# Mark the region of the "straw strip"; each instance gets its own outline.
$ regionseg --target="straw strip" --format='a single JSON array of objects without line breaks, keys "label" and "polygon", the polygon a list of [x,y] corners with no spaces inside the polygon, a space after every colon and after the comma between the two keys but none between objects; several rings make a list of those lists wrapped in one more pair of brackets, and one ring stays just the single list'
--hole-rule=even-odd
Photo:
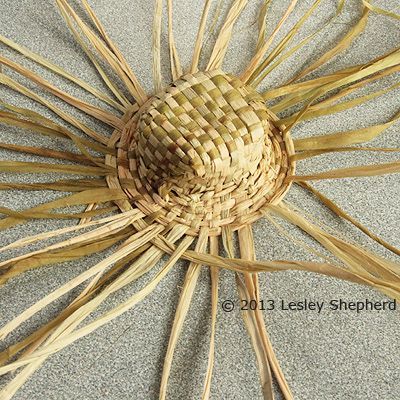
[{"label": "straw strip", "polygon": [[97,238],[94,242],[76,246],[72,246],[67,249],[63,249],[49,252],[38,257],[30,257],[15,263],[6,271],[0,275],[0,286],[5,284],[8,280],[17,276],[29,270],[54,264],[60,264],[64,262],[76,260],[102,251],[109,248],[124,239],[125,239],[131,235],[131,230],[130,230],[105,238]]},{"label": "straw strip", "polygon": [[[287,84],[278,88],[268,90],[262,93],[262,97],[266,100],[269,100],[286,95],[291,95],[291,98],[297,95],[300,97],[301,94],[305,94],[311,90],[336,81],[362,70],[372,65],[377,62],[382,60],[400,50],[399,47],[383,55],[376,58],[365,64],[361,64],[339,70],[334,73],[312,79],[302,82]],[[384,73],[382,72],[378,72],[377,75]]]},{"label": "straw strip", "polygon": [[173,11],[172,0],[167,0],[168,18],[168,28],[169,48],[170,58],[171,70],[173,81],[175,81],[183,75],[183,74],[179,57],[176,47],[173,32]]},{"label": "straw strip", "polygon": [[[0,122],[8,125],[18,127],[30,131],[30,133],[38,133],[47,136],[68,139],[72,141],[80,152],[90,161],[94,164],[100,166],[96,159],[86,150],[86,147],[102,154],[111,154],[115,153],[115,149],[105,147],[101,144],[79,137],[67,129],[43,118],[40,122],[34,122],[35,119],[39,121],[40,114],[37,114],[37,118],[34,116],[31,117],[32,111],[25,109],[20,109],[10,105],[2,104],[0,101],[0,105],[6,106],[11,109],[18,110],[19,115],[3,111],[0,111]],[[22,115],[25,118],[21,118]],[[104,163],[102,166],[105,167]]]},{"label": "straw strip", "polygon": [[346,152],[359,151],[382,152],[386,153],[387,152],[400,152],[400,148],[393,148],[371,147],[333,147],[335,148],[323,149],[319,150],[319,149],[307,151],[303,151],[292,156],[291,155],[291,159],[298,161],[325,154],[332,152]]},{"label": "straw strip", "polygon": [[[316,0],[312,7],[310,8],[288,33],[255,71],[249,81],[255,88],[264,80],[266,76],[283,62],[312,40],[317,35],[332,23],[332,21],[338,17],[342,12],[345,0],[339,0],[336,13],[320,28],[316,30],[302,40],[296,45],[286,52],[282,57],[278,58],[278,56],[282,53],[289,43],[295,36],[314,11],[319,4],[321,0]],[[272,61],[273,65],[269,66]]]},{"label": "straw strip", "polygon": [[307,138],[293,140],[296,151],[327,150],[334,149],[340,146],[345,146],[370,142],[399,121],[400,115],[395,117],[387,123],[368,127],[344,132],[338,132],[338,133],[315,136]]},{"label": "straw strip", "polygon": [[233,28],[235,23],[239,17],[244,8],[247,4],[249,0],[235,0],[230,9],[223,25],[221,28],[215,44],[208,64],[206,70],[207,71],[221,68],[232,34]]},{"label": "straw strip", "polygon": [[400,161],[395,161],[395,162],[361,166],[346,168],[335,169],[328,171],[311,175],[293,175],[287,178],[288,180],[293,182],[300,181],[330,179],[346,178],[353,177],[362,177],[377,176],[389,174],[400,173]]},{"label": "straw strip", "polygon": [[[304,121],[323,116],[329,115],[350,109],[358,106],[376,98],[386,94],[395,89],[400,88],[400,83],[397,83],[387,88],[376,91],[366,95],[361,96],[355,99],[345,101],[335,105],[331,105],[324,107],[322,106],[329,103],[337,99],[329,99],[329,101],[324,101],[310,107],[308,109],[302,116],[300,120]],[[298,117],[298,113],[294,113],[289,117],[281,119],[280,122],[281,124],[286,125],[292,124],[294,120]],[[400,67],[396,67],[397,70],[400,70]]]},{"label": "straw strip", "polygon": [[365,29],[369,15],[369,10],[366,8],[364,8],[363,13],[361,17],[355,26],[340,40],[336,46],[326,53],[316,61],[306,68],[293,78],[287,82],[290,83],[299,80],[310,73],[326,63],[331,59],[348,48],[351,44]]},{"label": "straw strip", "polygon": [[[39,361],[44,361],[40,358],[46,357],[58,351],[79,339],[85,336],[127,311],[150,294],[173,267],[180,257],[180,256],[190,245],[193,241],[193,238],[186,236],[178,246],[176,250],[172,255],[163,268],[147,285],[133,296],[99,318],[83,327],[72,332],[67,331],[63,332],[60,326],[47,343],[39,349],[23,359],[3,367],[0,367],[0,375],[25,365]],[[14,389],[13,387],[19,381],[11,382],[2,394],[7,394]],[[68,323],[71,315],[63,324]]]},{"label": "straw strip", "polygon": [[332,235],[328,234],[318,227],[309,222],[300,214],[295,212],[285,205],[280,203],[280,205],[271,207],[271,210],[297,226],[316,240],[339,259],[344,262],[351,271],[360,274],[368,273],[366,276],[376,277],[391,282],[399,288],[400,276],[393,270],[398,269],[398,264],[387,261],[382,258],[375,255],[362,247],[351,244],[337,238]]},{"label": "straw strip", "polygon": [[109,266],[125,257],[131,252],[144,245],[153,237],[162,231],[164,229],[159,225],[151,225],[149,228],[141,232],[132,235],[130,244],[123,247],[94,266],[74,278],[66,284],[60,287],[28,308],[0,329],[0,339],[3,339],[11,332],[42,309],[90,278],[94,276],[100,272],[104,272]]},{"label": "straw strip", "polygon": [[128,263],[142,254],[149,248],[149,244],[148,244],[141,247],[116,263],[110,270],[103,274],[100,273],[96,275],[79,295],[55,318],[41,327],[26,338],[11,346],[0,354],[0,365],[3,365],[10,360],[17,354],[26,349],[18,358],[24,357],[27,354],[31,354],[37,347],[45,341],[54,328],[58,326],[75,311],[81,306],[87,303],[91,298],[108,284],[112,278],[120,272],[126,265]]},{"label": "straw strip", "polygon": [[56,0],[59,7],[60,11],[64,11],[63,14],[66,19],[70,21],[74,21],[79,27],[85,36],[96,49],[103,58],[117,74],[125,84],[131,94],[140,105],[144,103],[147,99],[147,96],[135,77],[126,65],[119,60],[115,55],[93,32],[82,20],[76,13],[66,0]]},{"label": "straw strip", "polygon": [[[258,307],[254,310],[245,311],[243,314],[253,320],[254,330],[254,342],[258,343],[259,349],[259,365],[263,391],[265,399],[274,399],[271,370],[272,370],[283,395],[286,400],[293,400],[293,396],[281,369],[279,363],[273,350],[271,342],[265,326],[265,323],[262,311]],[[256,260],[253,235],[251,226],[247,225],[238,230],[238,235],[241,258],[251,261]],[[257,273],[244,273],[245,286],[243,287],[240,279],[239,284],[242,293],[248,301],[254,300],[258,303],[260,299],[260,291]]]},{"label": "straw strip", "polygon": [[[96,166],[103,170],[113,171],[109,166],[106,166],[103,158],[92,156],[86,148],[87,147],[105,154],[111,153],[99,144],[88,141],[80,138],[69,131],[61,128],[52,129],[36,123],[23,119],[16,115],[0,111],[0,122],[10,126],[14,126],[32,132],[52,137],[58,137],[70,139],[75,145],[81,154],[70,153],[69,156],[67,152],[65,155],[67,159],[91,166]],[[31,147],[25,147],[27,153],[36,154],[47,157],[56,158],[63,152],[58,152],[52,149],[39,149],[43,152],[38,152],[37,148]],[[23,146],[2,143],[0,147],[15,151],[22,151]]]},{"label": "straw strip", "polygon": [[[89,204],[93,202],[93,198],[96,198],[98,203],[105,203],[110,201],[114,201],[126,199],[126,194],[122,190],[105,188],[103,189],[92,189],[77,193],[49,202],[30,208],[30,212],[39,212],[48,211],[53,209],[77,205]],[[9,217],[0,220],[0,230],[6,229],[20,223],[24,222],[24,220],[20,218],[16,218]]]},{"label": "straw strip", "polygon": [[82,131],[97,141],[101,143],[106,144],[108,140],[105,136],[91,129],[77,119],[66,113],[48,101],[41,97],[35,94],[35,93],[19,83],[10,78],[4,74],[0,72],[0,83],[5,85],[14,90],[39,103],[43,105],[56,114],[64,120]]},{"label": "straw strip", "polygon": [[240,77],[242,81],[246,83],[249,82],[251,77],[255,71],[259,66],[262,59],[265,55],[269,49],[273,41],[283,25],[292,12],[296,5],[299,0],[292,0],[286,11],[274,30],[269,39],[264,42],[262,46],[258,50]]},{"label": "straw strip", "polygon": [[[258,324],[258,320],[255,311],[250,310],[241,312],[244,321],[254,349],[257,360],[263,396],[265,400],[273,400],[274,396],[273,389],[272,374],[265,343],[266,330],[264,322],[262,327]],[[244,278],[245,282],[244,284],[237,273],[236,276],[236,281],[241,301],[246,300],[250,303],[253,299],[258,302],[259,298],[258,287],[256,289],[254,277],[251,273],[244,273]],[[244,227],[238,231],[238,234],[241,258],[248,260],[255,260],[254,248],[254,244],[252,240],[252,235],[251,228]]]},{"label": "straw strip", "polygon": [[370,83],[380,79],[384,77],[400,71],[400,66],[398,65],[393,67],[385,69],[369,77],[365,78],[360,81],[351,84],[345,87],[340,89],[337,93],[331,95],[327,98],[318,102],[310,108],[317,109],[322,108],[327,105],[332,103],[352,93],[358,89],[363,87]]},{"label": "straw strip", "polygon": [[67,12],[59,7],[61,13],[74,38],[88,58],[97,71],[100,77],[106,85],[118,100],[124,107],[125,111],[130,106],[130,102],[122,92],[112,80],[101,66],[96,57],[81,37],[71,20]]},{"label": "straw strip", "polygon": [[162,85],[161,64],[161,32],[162,14],[162,10],[163,0],[155,0],[155,8],[153,24],[153,38],[152,42],[153,64],[153,74],[154,90],[156,94],[162,91],[163,83]]},{"label": "straw strip", "polygon": [[362,0],[365,7],[376,13],[384,15],[395,19],[400,20],[400,15],[396,13],[387,11],[387,10],[381,8],[376,6],[374,6],[367,0]]},{"label": "straw strip", "polygon": [[114,115],[104,110],[76,98],[57,88],[30,70],[19,65],[4,57],[0,56],[0,63],[12,69],[54,95],[81,111],[105,123],[114,128],[122,129],[123,125],[121,119]]},{"label": "straw strip", "polygon": [[93,10],[90,6],[87,0],[82,0],[85,9],[94,23],[100,34],[102,38],[106,43],[110,49],[117,58],[123,67],[127,75],[134,85],[140,86],[138,81],[135,75],[121,52],[116,45],[110,38],[106,32],[105,28],[103,26]]},{"label": "straw strip", "polygon": [[125,112],[125,107],[95,88],[91,86],[87,83],[79,78],[71,74],[55,64],[52,63],[43,57],[21,46],[9,39],[1,35],[0,36],[0,42],[23,55],[29,59],[46,68],[52,72],[56,74],[65,78],[90,93],[97,98],[109,105],[122,112]]},{"label": "straw strip", "polygon": [[351,223],[372,239],[390,251],[400,256],[400,250],[394,246],[390,244],[373,233],[367,228],[348,214],[336,204],[331,200],[316,189],[312,186],[304,182],[299,182],[298,184],[312,193],[327,207],[334,213],[338,216],[350,222]]},{"label": "straw strip", "polygon": [[5,207],[0,207],[0,213],[14,218],[29,219],[71,219],[73,218],[78,219],[92,217],[98,215],[107,213],[115,210],[118,208],[115,206],[108,207],[87,211],[80,213],[53,213],[39,212],[19,211],[15,211]]},{"label": "straw strip", "polygon": [[[242,311],[241,313],[249,336],[256,356],[261,384],[262,392],[264,400],[274,400],[274,396],[272,380],[272,375],[267,354],[259,332],[257,323],[252,312]],[[247,287],[241,280],[237,273],[235,276],[240,299],[250,302],[252,299]]]},{"label": "straw strip", "polygon": [[[57,159],[74,162],[82,164],[90,165],[93,163],[84,156],[72,152],[62,151],[58,151],[43,147],[38,147],[24,146],[12,144],[4,143],[0,142],[0,148],[6,150],[28,154],[31,154],[47,158]],[[104,163],[102,158],[96,157],[98,163]]]},{"label": "straw strip", "polygon": [[200,55],[202,50],[205,32],[207,20],[211,6],[212,0],[205,0],[205,2],[202,14],[198,31],[194,49],[191,66],[189,72],[193,74],[194,73],[198,72],[198,67]]},{"label": "straw strip", "polygon": [[92,176],[103,176],[108,174],[109,170],[96,167],[86,166],[81,166],[62,164],[64,165],[46,163],[32,162],[6,161],[0,161],[0,172],[8,172],[31,173],[53,173],[53,172],[65,174],[85,175]]},{"label": "straw strip", "polygon": [[[400,287],[389,281],[367,275],[364,271],[355,272],[346,270],[338,266],[326,263],[321,263],[301,261],[276,260],[274,261],[247,261],[242,259],[232,258],[226,258],[214,255],[204,254],[200,254],[188,249],[182,256],[183,259],[206,265],[213,266],[239,272],[269,272],[291,270],[301,270],[318,273],[325,275],[360,284],[376,287],[391,293],[390,296],[397,298],[400,294]],[[164,241],[155,240],[154,242],[157,246],[168,254],[171,254],[175,246],[167,245]],[[267,213],[272,206],[268,205],[267,207],[259,209],[261,214]]]},{"label": "straw strip", "polygon": [[258,52],[261,48],[265,42],[266,38],[266,27],[268,11],[269,6],[271,2],[271,0],[264,0],[264,1],[260,9],[258,20],[258,36],[256,48],[256,52]]},{"label": "straw strip", "polygon": [[14,183],[0,182],[0,190],[19,190],[32,191],[45,190],[67,192],[80,192],[91,188],[95,189],[104,188],[108,187],[105,180],[87,179],[75,179],[71,180],[61,180],[52,182],[36,183],[31,184],[19,183]]},{"label": "straw strip", "polygon": [[[19,363],[26,364],[26,360],[32,357],[33,362],[4,389],[5,394],[14,393],[45,360],[49,355],[46,349],[53,347],[57,347],[58,342],[64,343],[63,347],[84,336],[108,322],[129,309],[139,301],[140,301],[153,291],[157,285],[166,274],[174,265],[179,258],[179,251],[183,252],[192,242],[194,238],[186,237],[178,247],[177,251],[168,261],[161,272],[144,288],[124,303],[125,309],[121,310],[121,305],[97,320],[83,328],[87,332],[83,334],[80,332],[73,332],[80,322],[114,291],[113,284],[90,302],[84,305],[65,320],[52,334],[42,348],[23,358],[24,359],[13,363],[14,365]],[[68,336],[75,336],[77,337],[68,343]],[[101,322],[102,319],[106,321]]]},{"label": "straw strip", "polygon": [[[347,85],[388,68],[393,67],[400,64],[400,51],[396,50],[388,55],[381,58],[380,60],[373,63],[367,67],[337,81],[312,90],[307,95],[309,100],[304,108],[296,116],[294,121],[284,129],[284,132],[289,131],[296,123],[300,121],[303,116],[315,100],[329,92],[342,86]],[[293,96],[299,102],[305,99],[299,96]]]},{"label": "straw strip", "polygon": [[323,252],[317,250],[313,247],[309,245],[303,240],[301,240],[293,234],[292,234],[286,229],[271,215],[266,214],[265,217],[276,229],[277,231],[289,240],[294,243],[301,248],[317,257],[323,259],[324,261],[333,265],[336,263],[336,260],[331,257],[327,257]]},{"label": "straw strip", "polygon": [[[214,367],[215,353],[215,344],[216,322],[217,317],[218,297],[219,275],[219,269],[215,267],[210,267],[211,289],[211,329],[209,350],[208,359],[207,369],[202,396],[202,400],[209,400],[210,396],[212,377]],[[209,239],[209,250],[210,254],[214,255],[218,255],[219,251],[219,244],[218,237],[212,235]]]},{"label": "straw strip", "polygon": [[[185,319],[187,315],[201,270],[201,264],[190,263],[185,277],[175,315],[163,364],[163,370],[161,378],[159,397],[160,400],[165,400],[167,396],[167,387],[172,365],[173,358],[179,337],[181,333]],[[200,230],[198,241],[195,248],[195,252],[202,253],[206,251],[208,240],[208,228],[204,228]]]},{"label": "straw strip", "polygon": [[[43,241],[51,238],[63,235],[67,233],[73,232],[95,226],[108,223],[108,222],[123,219],[134,214],[139,213],[137,209],[134,210],[117,214],[112,216],[85,223],[72,226],[51,231],[36,234],[32,236],[28,236],[13,242],[6,246],[0,248],[0,253],[8,250],[26,246],[34,243],[39,241]],[[144,214],[140,214],[140,218],[144,218]]]},{"label": "straw strip", "polygon": [[142,218],[143,214],[136,209],[135,212],[124,217],[107,223],[101,227],[77,236],[46,247],[45,248],[24,254],[5,261],[0,262],[0,269],[1,269],[17,262],[29,258],[50,252],[56,250],[73,246],[85,244],[100,238],[106,238],[123,230],[136,220]]}]

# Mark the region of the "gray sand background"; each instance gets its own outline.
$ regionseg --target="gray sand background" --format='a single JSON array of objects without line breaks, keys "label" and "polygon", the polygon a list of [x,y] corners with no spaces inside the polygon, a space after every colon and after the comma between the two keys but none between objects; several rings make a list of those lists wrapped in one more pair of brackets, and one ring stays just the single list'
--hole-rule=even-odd
[{"label": "gray sand background", "polygon": [[[398,312],[345,312],[325,311],[319,315],[314,312],[292,312],[276,310],[265,313],[266,322],[276,353],[296,400],[396,400],[400,398],[400,340]],[[167,339],[185,271],[185,264],[179,264],[147,299],[121,317],[52,357],[15,396],[16,400],[156,399]],[[80,48],[74,42],[53,1],[37,0],[0,0],[0,33],[37,52],[101,89],[102,85]],[[316,182],[317,187],[370,229],[396,246],[400,246],[399,177],[391,176]],[[239,311],[224,313],[219,307],[216,341],[216,356],[211,399],[223,400],[262,399],[255,360]],[[207,361],[210,317],[209,273],[204,268],[175,356],[169,388],[169,398],[187,400],[200,398]],[[151,37],[153,1],[99,0],[90,2],[112,38],[118,45],[146,89],[151,92]],[[308,299],[328,302],[332,299],[384,301],[384,296],[371,289],[308,273],[287,272],[260,275],[262,298],[289,301]],[[4,324],[37,300],[104,258],[110,251],[86,259],[32,271],[12,280],[0,289],[0,324]],[[347,130],[385,122],[398,111],[400,90],[396,90],[356,108],[299,125],[292,134],[296,137]],[[385,53],[400,43],[400,26],[399,21],[371,14],[366,30],[347,51],[312,75],[316,76],[366,61]],[[283,82],[329,47],[360,15],[360,1],[348,1],[343,15],[301,52],[275,71],[266,81],[265,87],[273,87]],[[255,22],[260,1],[252,0],[237,25],[224,65],[224,71],[239,73],[253,54],[257,35]],[[315,259],[283,237],[266,221],[260,221],[254,226],[258,259]],[[174,12],[177,47],[185,67],[190,61],[203,2],[176,0]],[[388,258],[395,259],[349,225],[339,221],[304,192],[293,188],[286,199],[323,221],[349,240],[356,240]],[[395,160],[396,154],[360,153],[326,155],[298,165],[298,173]],[[60,193],[1,191],[0,206],[22,209],[59,197]],[[35,146],[51,146],[64,150],[70,149],[65,141],[38,137],[16,129],[0,126],[0,141]],[[0,247],[26,235],[72,224],[68,221],[36,221],[1,233]],[[335,10],[334,0],[325,0],[294,43],[325,23]],[[2,52],[30,67],[74,95],[93,100],[74,86],[3,48]],[[72,295],[38,315],[0,346],[4,348],[18,337],[32,331],[39,323],[55,315]],[[221,275],[220,300],[237,299],[233,273],[223,271]],[[5,88],[1,88],[1,98],[20,106],[29,106],[51,117],[49,112]],[[101,312],[112,308],[143,286],[142,281],[112,296],[101,308]],[[399,144],[399,124],[374,141],[373,146],[395,147]],[[267,32],[271,32],[289,1],[275,1],[268,18]],[[361,94],[399,82],[398,73],[373,84]],[[288,22],[288,28],[311,5],[311,0],[300,0],[293,16]],[[46,161],[39,158],[1,151],[1,159]],[[375,2],[389,10],[400,12],[399,2],[393,0]],[[166,28],[163,24],[164,71],[168,71]],[[23,182],[31,182],[34,176],[22,175],[17,178]],[[43,181],[57,179],[52,174],[38,177]],[[205,54],[209,54],[213,40],[211,36]],[[10,175],[1,173],[0,180],[10,180]],[[99,130],[107,133],[107,127],[98,125]]]}]

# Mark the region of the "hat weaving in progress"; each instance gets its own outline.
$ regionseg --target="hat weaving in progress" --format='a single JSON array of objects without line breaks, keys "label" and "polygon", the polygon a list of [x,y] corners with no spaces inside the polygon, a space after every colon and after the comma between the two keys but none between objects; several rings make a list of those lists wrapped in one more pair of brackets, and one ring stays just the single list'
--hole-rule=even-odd
[{"label": "hat weaving in progress", "polygon": [[[238,75],[224,69],[224,59],[230,44],[234,43],[234,28],[246,10],[248,0],[231,0],[223,12],[219,1],[203,0],[201,19],[195,22],[197,34],[189,64],[179,56],[174,37],[174,1],[154,0],[152,60],[138,59],[152,68],[153,90],[148,93],[139,73],[135,73],[96,15],[95,2],[58,0],[54,3],[70,29],[77,45],[102,79],[103,90],[86,82],[81,71],[70,72],[1,34],[0,44],[16,58],[0,53],[0,88],[17,93],[22,102],[12,104],[0,93],[0,124],[31,135],[67,140],[75,150],[0,142],[4,154],[17,153],[41,156],[41,162],[0,159],[0,172],[8,178],[0,183],[0,196],[7,191],[52,191],[59,195],[36,206],[17,211],[5,198],[0,201],[0,227],[6,236],[10,229],[33,220],[57,220],[59,228],[36,233],[27,229],[25,237],[3,243],[0,252],[0,290],[27,271],[96,256],[101,258],[63,282],[16,313],[0,327],[0,341],[8,344],[0,352],[0,400],[12,399],[48,358],[130,310],[153,292],[181,260],[187,264],[168,338],[161,338],[166,347],[159,385],[158,399],[175,398],[169,381],[173,373],[173,358],[202,270],[210,271],[210,311],[202,323],[209,326],[207,364],[197,395],[189,398],[213,399],[218,321],[218,309],[227,305],[218,294],[225,270],[234,275],[239,301],[253,306],[241,312],[254,351],[261,399],[300,399],[288,383],[292,380],[274,351],[265,320],[265,294],[260,291],[259,278],[264,272],[306,271],[374,288],[389,299],[400,299],[400,264],[345,237],[285,198],[295,188],[321,204],[339,220],[355,227],[371,242],[397,257],[400,250],[375,234],[315,187],[314,181],[357,177],[368,192],[368,177],[400,173],[400,161],[379,162],[379,156],[399,152],[397,147],[369,147],[365,144],[382,135],[400,119],[399,112],[383,123],[336,133],[315,132],[301,139],[292,134],[294,127],[311,120],[348,110],[400,88],[400,47],[384,52],[374,59],[317,77],[314,72],[348,49],[362,35],[370,16],[399,25],[400,15],[372,0],[355,0],[361,12],[357,21],[324,52],[311,59],[287,82],[262,89],[275,70],[300,53],[343,14],[347,0],[332,1],[336,11],[326,23],[297,42],[293,42],[324,1],[313,0],[306,9],[298,10],[302,1],[288,0],[277,26],[270,27],[267,23],[272,0],[259,1],[258,24],[251,24],[255,39],[253,52]],[[253,224],[261,220],[288,242],[294,259],[257,259]],[[328,161],[323,172],[304,174],[301,164],[329,155],[375,153],[375,164],[331,168]],[[71,95],[27,65],[36,65],[79,89]],[[397,75],[396,83],[355,97],[358,91]],[[58,308],[51,320],[37,319],[48,306]],[[123,298],[117,296],[134,284],[136,292]],[[20,330],[31,318],[35,320],[29,331]],[[47,175],[62,175],[61,179],[45,180]],[[43,112],[25,105],[36,102]],[[294,20],[284,36],[280,31]],[[105,129],[89,125],[93,119]],[[102,308],[115,296],[111,308]],[[86,91],[85,99],[74,94]],[[30,181],[18,179],[28,173]],[[164,58],[171,69],[164,71]],[[302,260],[304,251],[311,257]],[[338,389],[338,398],[346,398]]]}]

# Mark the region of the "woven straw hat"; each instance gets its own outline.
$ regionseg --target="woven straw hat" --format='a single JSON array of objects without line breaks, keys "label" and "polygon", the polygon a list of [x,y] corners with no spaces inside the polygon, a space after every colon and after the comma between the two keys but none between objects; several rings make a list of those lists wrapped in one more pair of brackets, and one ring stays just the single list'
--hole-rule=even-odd
[{"label": "woven straw hat", "polygon": [[157,216],[157,220],[166,225],[175,222],[188,225],[192,234],[196,235],[202,226],[210,227],[210,234],[220,235],[222,226],[229,224],[235,229],[260,217],[258,210],[267,203],[277,204],[291,185],[285,178],[294,172],[294,162],[289,158],[294,153],[292,141],[288,132],[283,133],[276,125],[277,118],[268,110],[261,96],[250,86],[243,83],[240,79],[217,70],[184,75],[164,91],[149,99],[126,125],[118,145],[117,163],[121,186],[126,189],[132,202],[147,215]]},{"label": "woven straw hat", "polygon": [[[362,11],[355,25],[324,54],[318,55],[284,84],[261,91],[260,86],[273,71],[309,43],[345,10],[345,1],[338,0],[336,12],[327,23],[295,45],[290,44],[322,2],[316,1],[297,19],[297,0],[291,0],[270,36],[265,35],[269,1],[261,2],[257,43],[252,58],[237,77],[222,71],[223,61],[233,34],[233,28],[249,0],[235,0],[228,6],[206,63],[200,63],[213,1],[205,0],[190,65],[182,66],[174,41],[172,0],[167,1],[168,32],[171,84],[164,86],[161,65],[163,0],[155,0],[152,55],[154,89],[147,93],[121,52],[110,38],[87,0],[80,1],[88,19],[83,19],[68,0],[56,0],[58,9],[104,84],[101,90],[44,58],[0,35],[0,43],[79,87],[91,100],[85,101],[57,87],[29,68],[0,54],[0,84],[39,104],[38,108],[30,109],[0,100],[0,123],[46,136],[69,141],[74,151],[52,148],[0,143],[0,149],[58,160],[62,163],[41,162],[0,161],[0,173],[57,173],[74,175],[76,179],[61,179],[49,182],[0,182],[0,189],[59,191],[64,195],[28,210],[16,211],[1,203],[0,229],[10,228],[32,219],[76,219],[79,223],[48,232],[41,232],[4,245],[0,250],[0,286],[28,270],[98,254],[104,255],[100,261],[81,272],[0,327],[0,341],[12,334],[9,347],[0,352],[0,376],[22,368],[0,391],[0,400],[10,400],[48,357],[89,334],[132,308],[152,292],[181,259],[187,268],[169,338],[161,378],[159,400],[165,400],[175,350],[202,269],[206,267],[210,274],[210,328],[208,360],[202,395],[203,400],[210,399],[214,367],[218,309],[222,302],[218,291],[221,269],[234,271],[240,300],[257,306],[246,310],[243,318],[256,356],[264,400],[274,399],[274,380],[285,400],[294,399],[272,346],[265,324],[258,281],[258,273],[294,270],[309,271],[376,288],[387,296],[400,300],[400,265],[379,256],[361,245],[347,241],[323,223],[283,198],[294,182],[327,207],[339,218],[352,224],[380,246],[399,256],[400,250],[376,235],[311,185],[308,181],[389,174],[400,172],[400,161],[336,169],[305,175],[295,173],[295,164],[326,154],[373,151],[377,154],[396,152],[399,148],[361,147],[400,120],[400,113],[386,123],[361,129],[308,136],[292,140],[290,132],[297,123],[349,109],[400,87],[400,83],[350,100],[348,95],[376,80],[400,72],[400,49],[395,49],[371,61],[317,77],[311,74],[346,49],[365,28],[369,14],[374,13],[399,20],[400,16],[371,4],[370,0],[360,0]],[[251,224],[263,217],[294,245],[290,248],[307,250],[316,261],[294,260],[257,260]],[[20,337],[21,325],[68,293],[70,297],[64,309],[25,338]],[[138,282],[142,288],[110,310],[102,306],[111,296]],[[308,242],[290,234],[285,224],[308,236]],[[280,31],[294,14],[297,20],[281,36]],[[107,132],[89,124],[87,115],[99,121]],[[57,103],[41,95],[41,91],[56,97]],[[58,118],[42,115],[43,107]],[[85,206],[76,213],[73,206]],[[79,112],[70,113],[69,105]]]}]

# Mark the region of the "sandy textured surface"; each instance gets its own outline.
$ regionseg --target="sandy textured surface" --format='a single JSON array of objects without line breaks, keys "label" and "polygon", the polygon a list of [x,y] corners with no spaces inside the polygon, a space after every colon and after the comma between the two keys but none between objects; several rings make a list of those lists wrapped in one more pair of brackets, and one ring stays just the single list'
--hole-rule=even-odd
[{"label": "sandy textured surface", "polygon": [[[396,400],[400,398],[400,337],[398,312],[342,312],[325,310],[320,314],[310,311],[293,312],[277,310],[264,313],[269,333],[296,400],[362,400],[367,399]],[[179,264],[144,302],[121,317],[49,359],[15,397],[19,400],[104,399],[157,399],[162,362],[185,268]],[[43,55],[101,89],[101,82],[68,31],[53,2],[49,0],[0,0],[0,33]],[[393,244],[400,246],[399,176],[391,176],[318,182],[316,186],[369,228]],[[219,309],[216,342],[216,358],[211,399],[261,399],[255,359],[238,310],[228,314]],[[192,400],[200,397],[207,361],[210,314],[209,274],[204,268],[175,357],[169,389],[169,399]],[[151,92],[151,45],[152,1],[138,0],[99,0],[90,2],[112,38],[118,44],[143,85]],[[305,299],[328,302],[332,299],[383,301],[383,296],[373,290],[308,273],[288,273],[264,274],[260,277],[263,299],[297,301]],[[103,258],[102,253],[83,261],[67,263],[27,273],[0,288],[0,323],[5,323],[35,301]],[[349,111],[301,124],[293,133],[295,137],[340,131],[385,122],[398,111],[400,90],[396,90]],[[351,48],[315,73],[319,75],[344,67],[365,62],[386,52],[400,43],[400,22],[373,14],[369,20],[366,32],[357,39]],[[344,13],[304,51],[276,70],[266,81],[266,86],[273,87],[291,77],[293,73],[325,51],[360,14],[359,1],[349,1]],[[225,71],[238,73],[253,54],[257,35],[255,22],[260,1],[252,0],[237,26],[224,65]],[[203,1],[175,0],[175,38],[184,66],[189,64]],[[256,254],[261,259],[313,259],[284,238],[265,220],[255,224]],[[374,249],[387,257],[392,257],[350,226],[338,220],[306,194],[292,189],[287,199],[328,224],[344,236]],[[301,173],[353,165],[393,161],[397,156],[372,153],[336,154],[301,163],[297,169]],[[60,196],[54,193],[0,191],[0,205],[21,209]],[[0,141],[30,145],[51,145],[68,150],[64,141],[45,139],[21,131],[0,126]],[[25,235],[66,225],[72,222],[37,221],[7,231],[0,236],[0,246]],[[325,0],[302,32],[300,39],[324,24],[334,11],[334,0]],[[64,297],[62,303],[48,308],[19,330],[18,335],[26,333],[61,309],[68,299]],[[220,300],[237,298],[232,272],[221,272]],[[399,146],[399,124],[374,141],[375,146]],[[140,288],[141,283],[119,292],[107,301],[100,311],[111,308]],[[52,115],[2,87],[0,97],[18,105],[31,106],[47,115]],[[53,82],[74,95],[83,96],[75,87],[39,68],[33,67]],[[282,14],[286,1],[275,1],[268,20],[268,33]],[[370,90],[399,82],[397,75],[372,85]],[[400,12],[397,0],[377,1],[383,7]],[[33,158],[2,151],[1,159],[29,160]],[[294,13],[297,18],[302,14],[311,1],[301,0]],[[166,30],[164,25],[162,46],[166,56]],[[29,182],[33,177],[20,175],[19,180]],[[163,57],[164,71],[168,69],[168,57]],[[207,56],[213,42],[211,37],[208,43]],[[99,131],[107,132],[106,126],[98,126]],[[42,180],[50,180],[55,177],[43,175]],[[7,174],[1,174],[0,179],[11,179]],[[13,53],[14,60],[23,59]],[[16,336],[0,346],[11,343]]]}]

